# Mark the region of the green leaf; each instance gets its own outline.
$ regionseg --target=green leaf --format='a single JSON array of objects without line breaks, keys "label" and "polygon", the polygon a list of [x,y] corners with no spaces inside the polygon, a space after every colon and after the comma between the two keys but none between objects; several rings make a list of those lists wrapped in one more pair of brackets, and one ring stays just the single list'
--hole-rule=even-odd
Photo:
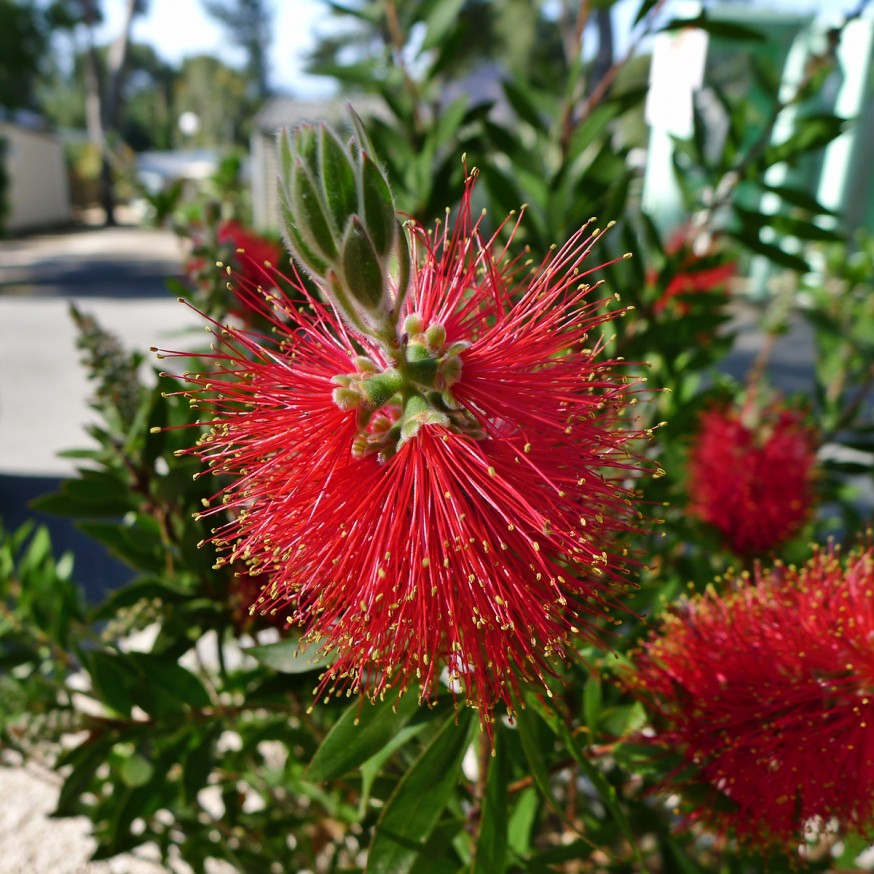
[{"label": "green leaf", "polygon": [[282,673],[299,674],[319,670],[332,663],[333,659],[330,655],[319,654],[319,643],[311,643],[301,649],[300,639],[286,639],[273,644],[254,646],[243,650],[248,654],[255,658],[260,664]]},{"label": "green leaf", "polygon": [[457,98],[443,110],[434,127],[431,135],[436,146],[440,147],[448,143],[456,134],[467,114],[467,107],[468,99],[466,95]]},{"label": "green leaf", "polygon": [[318,187],[301,159],[296,156],[292,166],[292,173],[288,182],[290,221],[296,230],[307,241],[308,247],[316,251],[318,257],[329,262],[335,261],[338,254],[337,243],[323,203],[318,193]]},{"label": "green leaf", "polygon": [[470,742],[472,720],[470,712],[466,710],[450,716],[399,783],[383,809],[368,856],[368,873],[373,874],[408,874],[415,864],[458,782],[461,762]]},{"label": "green leaf", "polygon": [[508,829],[510,850],[520,856],[525,856],[530,852],[531,846],[532,831],[540,804],[536,788],[530,787],[520,793],[509,820]]},{"label": "green leaf", "polygon": [[800,273],[808,272],[809,266],[803,257],[785,251],[775,244],[767,243],[760,240],[755,227],[734,232],[729,231],[728,233],[752,251],[762,255],[777,264]]},{"label": "green leaf", "polygon": [[357,216],[352,216],[343,238],[340,259],[344,280],[353,298],[364,310],[380,314],[384,298],[386,278],[383,272],[383,266],[368,233]]},{"label": "green leaf", "polygon": [[584,693],[584,711],[586,723],[589,729],[592,739],[597,735],[603,699],[603,692],[600,676],[593,672],[590,675],[586,683]]},{"label": "green leaf", "polygon": [[165,569],[166,557],[166,548],[160,527],[156,519],[142,514],[137,514],[132,524],[118,524],[107,522],[87,521],[79,523],[77,527],[86,534],[106,546],[112,554],[134,567],[153,574],[159,574]]},{"label": "green leaf", "polygon": [[543,798],[554,811],[558,808],[552,788],[549,773],[542,752],[542,746],[538,736],[540,727],[533,713],[528,709],[519,708],[515,715],[515,723],[524,754],[528,764],[535,785]]},{"label": "green leaf", "polygon": [[441,0],[435,4],[426,20],[426,34],[421,49],[423,53],[439,46],[447,37],[451,28],[457,24],[459,14],[466,0]]},{"label": "green leaf", "polygon": [[805,153],[819,150],[842,134],[848,123],[847,119],[830,114],[815,114],[796,119],[793,132],[786,141],[769,146],[762,157],[763,162],[769,165],[791,160]]},{"label": "green leaf", "polygon": [[194,802],[199,791],[206,785],[215,761],[214,741],[220,733],[221,724],[216,724],[199,733],[193,731],[190,747],[184,758],[184,768],[182,780],[182,788],[184,797],[189,804]]},{"label": "green leaf", "polygon": [[354,701],[332,728],[315,754],[307,770],[307,779],[317,783],[336,778],[356,768],[383,748],[411,718],[419,705],[415,695],[406,695],[398,701],[374,703]]},{"label": "green leaf", "polygon": [[503,84],[503,88],[508,101],[520,119],[524,120],[537,130],[543,128],[543,115],[529,91],[516,81],[506,80]]},{"label": "green leaf", "polygon": [[124,660],[136,673],[138,681],[133,691],[135,703],[149,714],[160,716],[176,715],[194,709],[208,708],[212,702],[202,682],[192,673],[171,658],[151,653],[131,652],[118,657]]},{"label": "green leaf", "polygon": [[780,197],[787,203],[816,214],[835,215],[834,211],[831,210],[822,205],[817,199],[808,192],[802,189],[788,186],[772,185],[763,184],[763,188],[768,191],[776,194]]},{"label": "green leaf", "polygon": [[129,485],[114,473],[84,469],[78,472],[78,477],[64,480],[58,492],[41,497],[31,502],[30,506],[39,511],[60,515],[86,517],[115,516],[122,515],[135,507]]},{"label": "green leaf", "polygon": [[357,195],[355,173],[347,152],[332,128],[322,124],[319,128],[319,145],[322,187],[329,214],[338,233],[342,231],[349,217],[357,209]]},{"label": "green leaf", "polygon": [[659,1],[660,0],[643,0],[634,21],[635,26],[641,22]]},{"label": "green leaf", "polygon": [[83,661],[91,675],[93,686],[99,697],[107,706],[123,717],[130,717],[134,701],[132,690],[137,681],[128,664],[117,654],[106,651],[96,650],[89,653]]},{"label": "green leaf", "polygon": [[359,816],[363,819],[366,813],[371,792],[375,781],[384,764],[392,754],[409,740],[421,732],[427,723],[419,722],[403,727],[379,752],[372,756],[360,766],[361,780],[361,794],[359,802]]},{"label": "green leaf", "polygon": [[116,739],[112,732],[101,735],[90,735],[77,747],[63,753],[57,762],[57,767],[69,766],[70,770],[61,789],[56,807],[52,815],[59,817],[77,815],[83,812],[79,800],[80,796],[88,790],[98,768],[105,762]]},{"label": "green leaf", "polygon": [[509,775],[509,767],[507,745],[507,738],[503,729],[497,728],[495,732],[493,754],[489,762],[489,772],[481,810],[474,862],[473,874],[496,874],[505,870],[508,839],[508,807],[507,790]]},{"label": "green leaf", "polygon": [[529,705],[546,723],[563,742],[566,748],[592,783],[603,803],[622,832],[641,864],[642,859],[635,835],[620,802],[615,789],[600,770],[590,762],[574,735],[564,721],[546,708],[540,701],[530,696],[528,700]]},{"label": "green leaf", "polygon": [[294,212],[290,200],[290,196],[284,188],[280,185],[278,200],[279,211],[282,219],[282,227],[287,244],[290,249],[295,260],[303,267],[315,275],[323,275],[328,267],[328,262],[320,255],[316,254],[315,249],[299,230]]},{"label": "green leaf", "polygon": [[394,240],[396,221],[396,211],[393,197],[387,181],[375,161],[375,156],[361,152],[361,208],[362,220],[370,241],[379,257],[387,257]]}]

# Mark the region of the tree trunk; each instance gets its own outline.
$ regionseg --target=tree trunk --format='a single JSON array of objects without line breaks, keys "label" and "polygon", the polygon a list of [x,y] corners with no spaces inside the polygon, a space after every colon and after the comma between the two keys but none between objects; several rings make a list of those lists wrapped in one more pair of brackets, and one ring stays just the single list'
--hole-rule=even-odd
[{"label": "tree trunk", "polygon": [[86,60],[86,120],[89,138],[99,148],[101,157],[100,188],[100,201],[105,213],[105,223],[110,226],[116,224],[112,154],[109,140],[113,132],[117,129],[132,21],[140,9],[140,0],[127,0],[125,17],[122,31],[110,47],[107,57],[105,81],[101,82],[100,64],[93,34],[93,28],[97,20],[94,0],[82,0],[83,18],[88,30],[88,46]]}]

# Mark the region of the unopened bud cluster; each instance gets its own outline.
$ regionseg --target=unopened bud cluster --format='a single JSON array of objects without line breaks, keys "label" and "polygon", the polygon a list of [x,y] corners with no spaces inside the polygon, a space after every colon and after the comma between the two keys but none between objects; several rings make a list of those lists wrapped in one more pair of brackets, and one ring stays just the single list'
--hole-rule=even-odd
[{"label": "unopened bud cluster", "polygon": [[382,369],[368,356],[356,356],[352,361],[356,371],[334,377],[333,401],[341,410],[357,412],[357,420],[360,430],[353,443],[352,453],[358,458],[377,453],[381,460],[387,460],[424,425],[438,425],[476,437],[482,436],[475,421],[452,397],[451,387],[460,377],[462,370],[461,353],[470,345],[463,341],[447,344],[445,328],[439,322],[427,326],[417,313],[405,318],[402,335],[393,349],[392,364]]},{"label": "unopened bud cluster", "polygon": [[355,134],[345,146],[328,125],[303,125],[282,134],[279,144],[280,170],[279,199],[286,239],[293,257],[309,272],[346,321],[362,334],[384,342],[395,334],[394,322],[410,280],[410,255],[405,234],[398,220],[390,187],[374,157],[367,133],[357,116],[352,113]]},{"label": "unopened bud cluster", "polygon": [[479,438],[479,425],[452,399],[451,388],[462,375],[461,353],[470,345],[466,342],[448,342],[446,328],[440,323],[427,324],[419,314],[409,314],[399,326],[403,303],[411,281],[411,257],[405,229],[399,222],[389,184],[373,157],[373,147],[359,118],[351,112],[355,132],[346,146],[328,125],[304,125],[282,135],[279,150],[281,172],[280,202],[286,239],[293,256],[312,277],[346,322],[356,331],[377,343],[389,363],[383,366],[366,354],[352,358],[353,372],[334,376],[333,402],[344,411],[356,411],[359,430],[351,450],[356,457],[374,455],[385,461],[425,425],[438,425]]}]

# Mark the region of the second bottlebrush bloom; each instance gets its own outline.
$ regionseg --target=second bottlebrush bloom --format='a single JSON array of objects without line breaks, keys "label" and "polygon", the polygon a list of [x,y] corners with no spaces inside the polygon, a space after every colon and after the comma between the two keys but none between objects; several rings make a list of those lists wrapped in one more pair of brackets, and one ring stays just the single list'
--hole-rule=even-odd
[{"label": "second bottlebrush bloom", "polygon": [[654,748],[653,762],[659,762],[659,748],[680,756],[681,762],[664,781],[664,789],[687,797],[687,819],[755,847],[776,846],[793,853],[809,834],[836,824],[842,833],[869,830],[874,820],[874,568],[872,548],[857,549],[844,555],[835,547],[821,548],[802,566],[757,567],[754,578],[722,581],[723,593],[711,589],[674,607],[636,655],[625,683],[647,706],[653,723],[641,740]]},{"label": "second bottlebrush bloom", "polygon": [[801,413],[778,402],[763,406],[749,399],[743,406],[717,405],[702,413],[689,457],[688,484],[691,514],[717,529],[728,548],[738,555],[746,557],[760,555],[776,549],[797,534],[810,516],[814,502],[815,454],[814,432],[804,421]]}]

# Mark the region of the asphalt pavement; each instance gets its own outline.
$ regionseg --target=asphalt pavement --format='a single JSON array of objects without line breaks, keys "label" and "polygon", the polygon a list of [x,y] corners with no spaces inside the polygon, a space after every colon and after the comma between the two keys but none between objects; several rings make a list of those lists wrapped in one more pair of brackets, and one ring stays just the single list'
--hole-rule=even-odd
[{"label": "asphalt pavement", "polygon": [[78,577],[92,600],[129,577],[131,571],[108,557],[101,546],[79,534],[67,520],[34,513],[27,504],[40,495],[55,491],[61,479],[74,474],[76,461],[59,456],[60,451],[92,446],[85,427],[100,420],[88,405],[91,387],[79,362],[75,329],[69,314],[70,305],[95,316],[100,323],[118,336],[125,347],[146,353],[142,377],[151,379],[154,361],[147,349],[177,342],[180,332],[203,330],[197,316],[177,302],[166,286],[166,277],[181,275],[184,254],[180,240],[171,232],[131,226],[100,228],[88,226],[0,241],[0,522],[12,531],[30,517],[49,526],[57,552],[74,550]]}]

